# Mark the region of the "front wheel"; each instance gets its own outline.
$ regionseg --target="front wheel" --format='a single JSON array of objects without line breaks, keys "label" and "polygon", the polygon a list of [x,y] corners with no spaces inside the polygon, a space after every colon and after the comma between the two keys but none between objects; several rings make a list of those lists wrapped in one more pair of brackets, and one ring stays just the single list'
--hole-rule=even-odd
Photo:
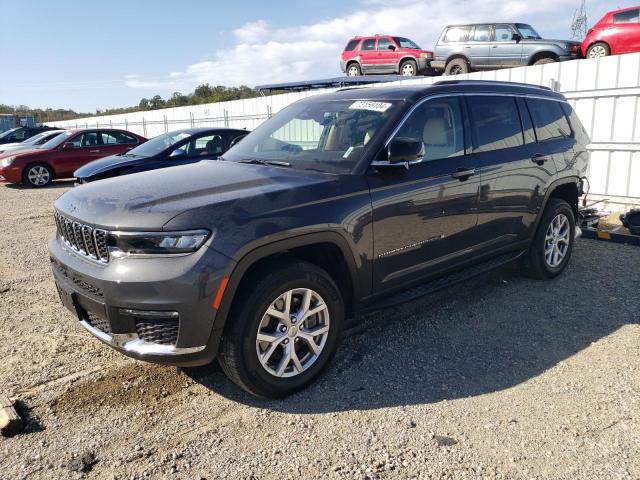
[{"label": "front wheel", "polygon": [[235,294],[248,296],[234,305],[223,336],[219,358],[223,370],[233,382],[254,395],[271,398],[283,397],[303,388],[316,379],[325,368],[333,356],[339,342],[344,316],[343,300],[335,283],[325,271],[310,263],[299,261],[285,261],[283,265],[271,264],[269,269],[252,279],[245,292],[239,291]]},{"label": "front wheel", "polygon": [[532,64],[535,65],[543,65],[545,64],[556,63],[554,62],[558,61],[551,57],[544,57],[537,60]]},{"label": "front wheel", "polygon": [[547,204],[532,244],[523,259],[523,270],[526,275],[538,279],[551,279],[562,273],[568,264],[575,243],[575,218],[573,210],[566,201],[556,198],[551,198]]},{"label": "front wheel", "polygon": [[468,63],[465,59],[457,58],[450,61],[446,64],[445,71],[445,75],[456,75],[465,74],[470,72],[470,67]]},{"label": "front wheel", "polygon": [[417,74],[417,65],[415,61],[413,60],[408,60],[401,63],[399,71],[400,71],[400,75],[405,76],[416,76]]},{"label": "front wheel", "polygon": [[54,175],[52,170],[47,164],[31,164],[26,167],[23,172],[23,183],[26,185],[37,188],[45,187],[52,182]]}]

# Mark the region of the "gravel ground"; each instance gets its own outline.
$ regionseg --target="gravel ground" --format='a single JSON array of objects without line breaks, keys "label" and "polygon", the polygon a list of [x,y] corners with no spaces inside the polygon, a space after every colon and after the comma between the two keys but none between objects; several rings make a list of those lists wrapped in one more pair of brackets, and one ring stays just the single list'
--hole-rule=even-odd
[{"label": "gravel ground", "polygon": [[183,371],[129,360],[88,336],[59,302],[50,276],[46,242],[53,230],[52,202],[72,185],[60,181],[47,190],[32,190],[0,185],[0,203],[3,207],[0,234],[0,391],[16,399],[28,429],[12,439],[0,438],[0,478],[241,478],[402,478],[504,478],[513,479],[640,478],[640,248],[587,240],[579,241],[569,268],[560,278],[543,283],[526,279],[509,267],[449,289],[427,299],[368,316],[365,330],[346,337],[329,372],[305,391],[281,401],[259,401],[238,390],[214,367]]}]

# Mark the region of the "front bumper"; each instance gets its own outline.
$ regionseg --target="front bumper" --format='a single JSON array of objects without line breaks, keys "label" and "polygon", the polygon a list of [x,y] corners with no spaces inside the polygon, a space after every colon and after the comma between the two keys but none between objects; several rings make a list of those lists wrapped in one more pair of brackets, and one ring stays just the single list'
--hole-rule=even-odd
[{"label": "front bumper", "polygon": [[417,69],[418,73],[422,74],[431,72],[432,71],[431,64],[432,60],[431,59],[423,58],[418,58],[416,61],[417,65]]},{"label": "front bumper", "polygon": [[431,68],[437,71],[444,71],[446,62],[443,60],[432,60],[430,64]]},{"label": "front bumper", "polygon": [[21,168],[17,167],[10,166],[8,167],[0,167],[0,182],[13,183],[19,183],[23,180],[21,179],[22,173]]},{"label": "front bumper", "polygon": [[233,262],[223,255],[206,246],[191,255],[156,258],[120,258],[104,264],[81,257],[56,238],[49,242],[52,271],[61,301],[78,319],[81,326],[97,338],[124,354],[136,359],[158,363],[182,366],[194,366],[208,364],[215,358],[222,333],[221,323],[216,321],[216,311],[211,304],[227,269],[233,267]]}]

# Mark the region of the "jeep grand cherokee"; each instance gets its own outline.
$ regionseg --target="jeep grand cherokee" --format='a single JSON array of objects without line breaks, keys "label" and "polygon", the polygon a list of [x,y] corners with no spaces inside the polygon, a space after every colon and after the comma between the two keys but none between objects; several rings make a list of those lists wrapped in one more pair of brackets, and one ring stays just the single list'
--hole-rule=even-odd
[{"label": "jeep grand cherokee", "polygon": [[421,86],[347,89],[301,100],[280,111],[225,154],[224,160],[175,167],[171,176],[155,170],[80,186],[62,195],[55,204],[56,237],[48,242],[53,272],[62,302],[88,331],[124,354],[142,360],[184,366],[205,365],[217,357],[228,376],[241,387],[258,396],[281,397],[302,388],[321,374],[336,350],[346,320],[361,312],[403,302],[516,259],[526,273],[541,280],[559,275],[569,262],[576,234],[578,200],[587,166],[587,135],[565,97],[542,87],[494,82],[460,81]]}]

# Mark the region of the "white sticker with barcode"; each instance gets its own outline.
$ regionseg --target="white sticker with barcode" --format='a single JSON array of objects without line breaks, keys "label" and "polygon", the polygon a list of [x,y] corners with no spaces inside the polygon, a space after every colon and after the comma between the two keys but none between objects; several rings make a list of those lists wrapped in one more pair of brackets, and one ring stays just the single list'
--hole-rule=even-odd
[{"label": "white sticker with barcode", "polygon": [[350,105],[348,109],[368,110],[382,113],[386,111],[386,110],[393,105],[391,103],[372,101],[367,101],[359,100]]}]

